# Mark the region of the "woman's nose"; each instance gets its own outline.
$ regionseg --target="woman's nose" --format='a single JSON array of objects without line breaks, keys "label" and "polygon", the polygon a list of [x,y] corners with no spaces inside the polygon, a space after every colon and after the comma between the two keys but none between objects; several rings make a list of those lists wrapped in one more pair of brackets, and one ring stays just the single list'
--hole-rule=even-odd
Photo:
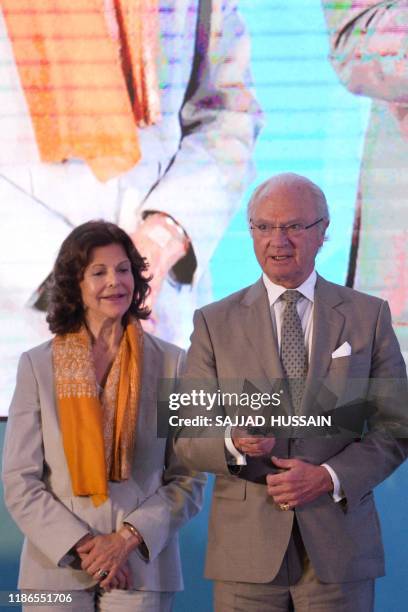
[{"label": "woman's nose", "polygon": [[108,284],[111,286],[115,286],[118,284],[118,280],[119,278],[118,274],[115,270],[112,270],[108,271],[108,278],[107,276]]}]

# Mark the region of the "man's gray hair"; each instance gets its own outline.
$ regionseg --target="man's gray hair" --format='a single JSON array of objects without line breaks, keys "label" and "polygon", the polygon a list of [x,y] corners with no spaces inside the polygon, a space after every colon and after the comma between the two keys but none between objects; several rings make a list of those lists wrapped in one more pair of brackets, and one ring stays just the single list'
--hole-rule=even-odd
[{"label": "man's gray hair", "polygon": [[253,215],[254,209],[258,201],[262,200],[275,186],[287,184],[292,185],[297,184],[301,188],[307,190],[311,194],[313,199],[316,203],[318,216],[330,221],[330,216],[327,201],[324,193],[320,187],[305,177],[294,173],[282,173],[269,178],[258,186],[253,193],[248,203],[247,210],[247,219],[249,223]]}]

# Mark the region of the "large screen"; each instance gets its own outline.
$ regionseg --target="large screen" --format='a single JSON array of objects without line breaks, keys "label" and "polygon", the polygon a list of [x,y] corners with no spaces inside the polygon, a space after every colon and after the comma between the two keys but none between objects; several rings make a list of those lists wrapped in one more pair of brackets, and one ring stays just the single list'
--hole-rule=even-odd
[{"label": "large screen", "polygon": [[[70,158],[47,160],[48,134],[56,134],[57,114],[50,117],[45,127],[37,117],[49,103],[47,89],[60,88],[64,96],[77,86],[72,75],[76,65],[83,65],[88,47],[96,46],[105,28],[113,41],[120,35],[114,25],[112,3],[105,1],[105,25],[94,15],[75,13],[75,3],[61,3],[67,13],[54,23],[50,3],[5,2],[0,17],[1,72],[0,103],[0,215],[2,235],[0,246],[0,414],[7,417],[20,353],[51,338],[45,321],[45,285],[60,244],[73,227],[93,217],[114,220],[130,232],[134,229],[133,211],[139,207],[143,216],[151,210],[162,210],[181,223],[190,236],[196,262],[190,263],[191,274],[179,282],[172,276],[163,281],[154,332],[187,347],[193,309],[255,281],[260,271],[252,252],[245,214],[246,202],[255,186],[275,173],[290,171],[305,175],[318,184],[327,195],[331,216],[328,239],[318,257],[318,270],[329,279],[388,299],[403,351],[407,351],[407,215],[404,170],[407,148],[404,102],[405,73],[384,50],[380,32],[368,30],[369,42],[363,40],[365,17],[373,2],[320,3],[316,0],[279,1],[241,0],[238,7],[247,33],[236,15],[228,15],[228,35],[233,42],[231,49],[214,49],[205,69],[193,63],[194,44],[181,34],[187,29],[193,33],[196,21],[195,2],[176,20],[170,18],[175,3],[161,2],[158,50],[154,44],[162,118],[150,127],[137,129],[142,158],[134,168],[110,178],[80,159],[77,148]],[[208,118],[204,111],[214,103],[213,114],[222,105],[210,91],[190,115],[184,110],[184,136],[180,131],[178,110],[200,89],[204,70],[215,80],[242,78],[247,57],[250,42],[253,91],[249,94],[248,73],[241,99],[224,102],[235,114],[235,119]],[[99,99],[107,99],[112,83],[97,82],[88,105],[87,130],[92,124],[92,108],[99,109]],[[48,35],[58,41],[45,58],[37,48],[26,47],[30,37]],[[218,73],[215,63],[221,52],[231,55],[234,72],[227,76]],[[70,40],[82,36],[85,56],[69,56],[79,49]],[[240,157],[237,143],[247,131],[247,152]],[[253,102],[245,102],[245,96],[254,96],[263,110],[262,120]],[[44,70],[47,61],[57,62],[59,74]],[[37,83],[29,80],[40,65],[41,95]],[[248,142],[263,123],[252,154]],[[374,70],[383,70],[382,85],[375,86]],[[43,22],[34,22],[34,12],[41,4]],[[189,212],[178,217],[178,207],[184,199]],[[210,32],[198,44],[213,45]],[[81,26],[73,36],[72,23]],[[170,144],[183,142],[172,151]],[[253,170],[247,169],[252,156]],[[183,66],[190,57],[189,70]]]}]

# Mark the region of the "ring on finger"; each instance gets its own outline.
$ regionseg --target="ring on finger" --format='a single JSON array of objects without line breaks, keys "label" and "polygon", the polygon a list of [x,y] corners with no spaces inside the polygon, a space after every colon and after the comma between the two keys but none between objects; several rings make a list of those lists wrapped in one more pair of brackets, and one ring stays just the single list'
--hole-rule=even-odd
[{"label": "ring on finger", "polygon": [[286,511],[290,510],[290,504],[288,503],[281,503],[280,502],[279,507],[282,511]]},{"label": "ring on finger", "polygon": [[99,569],[98,569],[96,573],[96,574],[99,579],[103,579],[107,577],[109,573],[107,570]]}]

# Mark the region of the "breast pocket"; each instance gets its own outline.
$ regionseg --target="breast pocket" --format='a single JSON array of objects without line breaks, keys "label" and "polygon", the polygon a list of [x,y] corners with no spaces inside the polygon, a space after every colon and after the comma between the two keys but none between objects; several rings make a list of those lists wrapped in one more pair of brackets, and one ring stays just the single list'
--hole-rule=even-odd
[{"label": "breast pocket", "polygon": [[360,436],[367,418],[367,397],[369,386],[370,361],[366,355],[355,354],[350,356],[340,357],[332,360],[329,369],[323,382],[326,394],[321,393],[321,402],[325,409],[329,408],[333,413],[333,418],[336,425],[350,432],[350,435]]},{"label": "breast pocket", "polygon": [[334,371],[343,372],[349,376],[357,378],[359,377],[368,376],[371,364],[371,360],[365,354],[356,354],[348,356],[340,357],[331,360],[329,367],[329,372]]}]

